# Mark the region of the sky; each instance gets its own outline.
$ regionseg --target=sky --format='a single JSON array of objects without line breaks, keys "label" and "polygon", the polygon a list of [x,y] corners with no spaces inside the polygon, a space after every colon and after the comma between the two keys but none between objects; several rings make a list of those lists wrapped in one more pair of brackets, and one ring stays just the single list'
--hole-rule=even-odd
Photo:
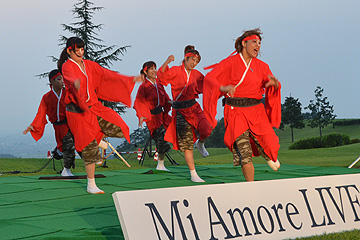
[{"label": "sky", "polygon": [[[260,59],[267,63],[274,74],[282,84],[282,104],[289,95],[299,99],[303,107],[307,106],[310,100],[315,98],[314,91],[318,85],[322,87],[338,118],[360,118],[358,93],[360,88],[359,74],[360,64],[359,32],[360,20],[358,13],[360,9],[360,1],[356,0],[245,0],[183,0],[179,1],[165,0],[91,0],[95,5],[105,7],[94,14],[93,22],[105,24],[99,34],[105,45],[131,46],[119,62],[112,64],[111,69],[126,75],[137,75],[145,61],[154,60],[159,68],[170,54],[175,55],[175,61],[169,66],[181,64],[184,46],[191,44],[200,52],[202,59],[196,68],[204,74],[203,67],[220,61],[234,51],[234,41],[245,30],[260,27],[263,33]],[[35,75],[57,68],[49,56],[59,56],[62,49],[58,44],[60,35],[72,36],[69,32],[63,31],[61,24],[69,25],[76,21],[71,12],[77,0],[1,0],[0,17],[0,47],[1,51],[0,66],[0,99],[0,131],[12,131],[20,136],[25,128],[32,122],[43,94],[49,91],[48,78],[40,79]],[[127,110],[126,114],[122,116],[132,131],[136,129],[138,121],[132,108]],[[46,134],[53,134],[51,126],[47,126]],[[222,118],[222,111],[219,106],[218,118]],[[137,88],[136,86],[131,98],[135,98]]]}]

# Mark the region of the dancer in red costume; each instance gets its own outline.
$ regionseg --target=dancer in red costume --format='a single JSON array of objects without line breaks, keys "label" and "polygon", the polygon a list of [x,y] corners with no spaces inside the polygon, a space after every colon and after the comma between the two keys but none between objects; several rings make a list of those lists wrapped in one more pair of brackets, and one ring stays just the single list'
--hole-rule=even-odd
[{"label": "dancer in red costume", "polygon": [[165,153],[171,149],[170,144],[164,140],[165,131],[172,120],[168,113],[170,111],[171,107],[170,99],[163,86],[158,81],[156,77],[156,65],[154,61],[149,61],[143,64],[143,67],[140,73],[145,76],[145,81],[140,85],[134,104],[134,109],[136,110],[136,114],[139,119],[139,127],[142,127],[144,121],[145,122],[150,132],[152,138],[155,141],[158,154],[158,164],[156,168],[158,170],[163,170],[168,171],[164,164]]},{"label": "dancer in red costume", "polygon": [[[168,64],[174,60],[174,55],[169,56],[169,57],[158,71],[158,78],[163,85],[171,84],[173,103],[172,120],[165,134],[165,140],[171,142],[175,150],[179,149],[185,153],[185,159],[190,170],[191,176],[191,180],[195,182],[205,182],[196,173],[193,154],[194,142],[203,157],[207,157],[209,155],[204,146],[204,141],[211,133],[212,129],[210,124],[206,118],[200,106],[195,99],[198,98],[198,94],[202,93],[203,83],[204,76],[198,71],[194,69],[201,59],[199,52],[192,46],[187,46],[184,51],[185,55],[182,65],[169,68]],[[196,139],[199,139],[196,143]]]},{"label": "dancer in red costume", "polygon": [[83,59],[84,53],[84,43],[80,38],[72,37],[67,40],[66,46],[62,52],[58,63],[58,67],[61,71],[64,77],[65,84],[67,91],[66,104],[66,113],[70,129],[74,136],[75,142],[75,147],[85,162],[85,168],[88,179],[87,191],[92,194],[105,193],[97,187],[95,181],[95,163],[102,160],[98,146],[102,138],[106,136],[113,137],[124,137],[130,142],[129,128],[118,114],[113,110],[102,105],[98,98],[109,101],[120,102],[131,107],[131,93],[136,81],[143,81],[142,76],[133,77],[121,75],[116,72],[103,68],[99,64],[92,61]]},{"label": "dancer in red costume", "polygon": [[49,81],[51,90],[44,95],[43,96],[37,112],[36,116],[30,126],[27,127],[22,133],[26,135],[29,131],[33,138],[37,141],[43,136],[44,130],[47,123],[46,115],[52,124],[55,131],[55,137],[57,144],[57,149],[63,153],[64,168],[61,173],[62,176],[74,176],[71,172],[70,167],[75,168],[75,153],[74,140],[68,125],[67,123],[65,105],[65,99],[66,91],[64,87],[63,75],[56,69],[49,72]]},{"label": "dancer in red costume", "polygon": [[[279,127],[281,120],[281,110],[280,83],[276,77],[274,77],[267,64],[257,58],[261,44],[261,33],[260,29],[254,29],[245,32],[236,40],[235,44],[236,54],[229,57],[214,65],[213,70],[206,75],[204,83],[204,112],[214,128],[217,122],[215,119],[218,98],[224,95],[224,119],[226,129],[224,139],[226,146],[233,152],[234,160],[234,165],[241,165],[244,176],[247,181],[254,181],[254,167],[252,161],[252,155],[256,156],[261,155],[266,159],[270,167],[276,171],[281,166],[278,160],[279,140],[272,127]],[[263,94],[265,94],[265,108],[262,102]]]}]

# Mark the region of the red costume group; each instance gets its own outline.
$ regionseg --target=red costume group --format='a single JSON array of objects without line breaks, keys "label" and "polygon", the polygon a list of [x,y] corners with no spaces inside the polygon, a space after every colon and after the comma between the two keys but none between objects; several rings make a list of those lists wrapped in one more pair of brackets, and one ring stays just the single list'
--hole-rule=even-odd
[{"label": "red costume group", "polygon": [[[175,58],[171,55],[156,73],[156,64],[152,62],[150,80],[146,78],[139,88],[134,104],[134,108],[141,124],[144,120],[154,140],[173,143],[174,150],[180,150],[178,136],[181,140],[180,144],[190,171],[192,182],[205,182],[196,174],[192,150],[194,142],[203,157],[209,156],[204,146],[205,139],[209,137],[216,124],[217,102],[220,97],[225,97],[224,114],[225,129],[224,141],[227,147],[232,151],[237,149],[237,139],[250,131],[251,137],[246,136],[246,142],[251,144],[252,152],[256,157],[263,149],[269,164],[275,171],[281,166],[277,160],[279,147],[279,140],[272,127],[279,127],[281,120],[281,108],[280,83],[272,74],[267,64],[257,58],[257,54],[260,49],[261,37],[259,32],[244,38],[240,37],[240,47],[235,43],[238,53],[225,59],[219,63],[205,76],[194,68],[200,60],[200,54],[191,46],[186,47],[185,58],[182,65],[169,68],[168,64]],[[30,132],[37,141],[43,134],[47,114],[54,127],[58,147],[61,151],[61,140],[70,129],[74,137],[76,151],[89,155],[83,156],[88,179],[88,193],[105,193],[97,187],[95,183],[94,173],[98,155],[92,155],[93,150],[99,151],[95,139],[99,144],[104,134],[124,137],[130,143],[129,128],[120,116],[113,110],[103,105],[98,99],[114,102],[120,102],[131,107],[131,94],[138,77],[120,75],[119,73],[109,70],[92,61],[83,59],[84,47],[77,47],[76,42],[84,46],[81,39],[74,37],[69,39],[67,43],[68,47],[64,49],[59,61],[66,88],[60,92],[60,97],[52,90],[43,96],[38,112],[32,124],[34,130]],[[246,162],[242,165],[244,175],[248,176],[247,180],[253,180],[253,165]],[[171,89],[173,100],[172,104],[163,85],[171,84]],[[203,111],[196,99],[203,93]],[[142,74],[147,76],[148,71],[147,61],[142,70]],[[246,158],[251,160],[251,152],[247,151]],[[162,154],[168,151],[171,146],[167,143],[166,148]],[[265,104],[261,104],[261,100],[265,94]],[[172,106],[172,117],[167,113]],[[248,143],[245,149],[251,149]],[[180,129],[185,126],[186,132]],[[254,141],[261,146],[256,147]],[[185,132],[184,136],[179,134]]]}]

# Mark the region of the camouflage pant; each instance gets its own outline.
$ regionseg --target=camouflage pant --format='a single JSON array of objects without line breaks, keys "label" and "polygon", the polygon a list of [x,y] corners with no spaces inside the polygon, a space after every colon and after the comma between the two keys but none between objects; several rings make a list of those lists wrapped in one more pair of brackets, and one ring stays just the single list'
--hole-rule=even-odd
[{"label": "camouflage pant", "polygon": [[62,140],[63,156],[64,167],[69,169],[72,168],[70,167],[75,168],[75,151],[74,138],[72,134],[69,130]]},{"label": "camouflage pant", "polygon": [[[102,159],[98,145],[97,141],[94,139],[91,143],[86,146],[80,154],[79,152],[79,154],[84,161],[86,165],[94,163],[98,161],[101,161]],[[109,122],[98,116],[98,122],[102,132],[109,137],[114,137],[123,138],[124,136],[123,132],[122,132],[121,128],[114,124]]]},{"label": "camouflage pant", "polygon": [[168,152],[171,148],[170,144],[166,141],[165,142],[164,137],[166,130],[165,128],[162,124],[160,127],[153,131],[152,136],[152,138],[155,142],[158,153],[161,154]]},{"label": "camouflage pant", "polygon": [[124,138],[124,135],[120,127],[114,124],[109,122],[98,116],[98,122],[102,132],[109,137],[113,137]]},{"label": "camouflage pant", "polygon": [[265,158],[268,162],[271,159],[265,154],[264,150],[261,146],[256,138],[251,134],[249,130],[247,130],[235,140],[233,150],[233,162],[234,166],[244,165],[248,163],[252,162],[252,151],[250,141],[250,137],[252,138],[261,156]]},{"label": "camouflage pant", "polygon": [[183,115],[179,112],[177,112],[176,121],[176,130],[178,141],[179,147],[182,152],[184,152],[186,150],[193,150],[194,141],[193,140],[193,136],[192,127],[186,120]]}]

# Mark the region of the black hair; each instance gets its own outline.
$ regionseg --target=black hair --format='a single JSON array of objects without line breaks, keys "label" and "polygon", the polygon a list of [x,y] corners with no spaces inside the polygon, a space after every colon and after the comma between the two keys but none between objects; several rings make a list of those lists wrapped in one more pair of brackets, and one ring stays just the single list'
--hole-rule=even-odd
[{"label": "black hair", "polygon": [[67,39],[66,46],[63,50],[60,55],[60,57],[57,63],[58,68],[61,73],[62,64],[63,66],[64,62],[69,58],[68,52],[67,54],[67,49],[69,49],[74,52],[76,48],[83,48],[85,45],[84,41],[81,39],[77,37],[71,37]]},{"label": "black hair", "polygon": [[154,66],[156,69],[156,63],[152,61],[147,61],[149,62],[145,62],[143,65],[142,69],[140,70],[140,74],[143,75],[147,76],[146,75],[146,73],[144,71],[145,67],[147,69],[149,69]]},{"label": "black hair", "polygon": [[195,51],[195,47],[191,45],[187,45],[184,50],[184,55],[186,55],[188,53],[192,53],[198,55],[199,59],[199,63],[201,61],[201,57],[199,52],[196,50]]},{"label": "black hair", "polygon": [[243,47],[242,43],[243,39],[244,39],[249,36],[253,35],[257,35],[260,39],[261,42],[262,38],[261,35],[262,33],[259,27],[255,29],[244,31],[244,32],[241,36],[236,39],[235,44],[235,48],[238,54],[239,53],[242,51]]}]

